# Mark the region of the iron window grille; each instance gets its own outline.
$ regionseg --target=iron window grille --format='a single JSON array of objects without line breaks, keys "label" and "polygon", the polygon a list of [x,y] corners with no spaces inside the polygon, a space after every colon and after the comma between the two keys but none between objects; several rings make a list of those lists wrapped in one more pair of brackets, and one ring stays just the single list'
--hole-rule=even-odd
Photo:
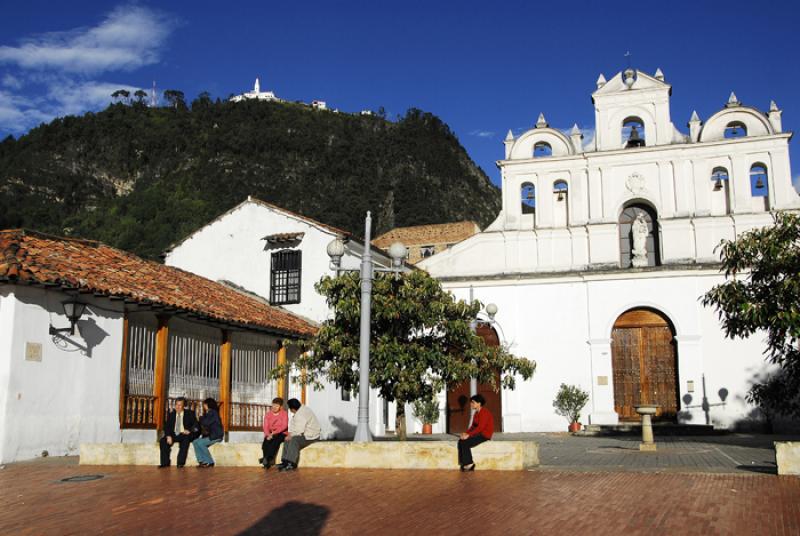
[{"label": "iron window grille", "polygon": [[300,303],[301,297],[301,282],[302,252],[299,250],[283,250],[272,253],[271,260],[271,269],[270,302],[273,304],[295,304]]}]

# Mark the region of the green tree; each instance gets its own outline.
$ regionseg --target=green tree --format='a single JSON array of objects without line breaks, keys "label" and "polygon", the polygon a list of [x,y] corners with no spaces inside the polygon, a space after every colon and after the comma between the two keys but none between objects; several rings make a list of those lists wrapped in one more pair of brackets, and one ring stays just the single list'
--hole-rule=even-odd
[{"label": "green tree", "polygon": [[185,100],[185,96],[183,92],[178,90],[169,89],[164,91],[164,99],[168,102],[170,107],[177,108],[186,108]]},{"label": "green tree", "polygon": [[134,92],[134,97],[136,98],[136,102],[139,104],[143,104],[148,96],[146,92],[141,89],[139,89]]},{"label": "green tree", "polygon": [[712,288],[703,298],[703,304],[716,308],[727,336],[731,338],[744,338],[761,331],[767,334],[766,360],[781,367],[773,382],[769,377],[762,383],[756,383],[748,395],[748,400],[758,404],[768,412],[777,410],[774,403],[775,392],[794,393],[794,397],[786,397],[783,412],[788,415],[800,416],[797,394],[800,390],[800,289],[800,215],[789,213],[776,213],[774,225],[749,231],[732,241],[723,241],[721,248],[722,269],[727,281]]},{"label": "green tree", "polygon": [[111,94],[111,97],[118,101],[127,102],[130,96],[130,92],[124,89],[118,89]]},{"label": "green tree", "polygon": [[[501,386],[495,384],[495,372],[502,372],[502,387],[515,388],[515,375],[530,380],[535,370],[535,362],[515,356],[502,347],[491,347],[472,331],[470,324],[481,309],[481,302],[457,301],[452,294],[442,289],[440,282],[423,271],[414,271],[398,277],[377,273],[373,288],[370,360],[370,385],[378,390],[384,399],[397,402],[397,431],[400,438],[405,439],[405,404],[430,399],[444,388],[460,384],[475,376],[479,382],[492,384],[498,391]],[[317,291],[324,296],[334,315],[323,323],[315,337],[307,344],[306,351],[294,364],[294,370],[304,370],[304,376],[299,379],[318,387],[324,379],[350,391],[358,391],[359,371],[360,282],[358,274],[348,273],[335,278],[325,277],[316,285]],[[277,370],[274,375],[288,374],[288,370]]]}]

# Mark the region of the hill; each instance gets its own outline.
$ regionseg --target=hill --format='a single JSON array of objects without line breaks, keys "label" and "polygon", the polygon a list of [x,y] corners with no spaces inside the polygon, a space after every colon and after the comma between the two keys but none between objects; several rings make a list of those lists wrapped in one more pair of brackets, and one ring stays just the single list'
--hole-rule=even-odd
[{"label": "hill", "polygon": [[111,105],[102,112],[60,118],[36,128],[18,139],[10,137],[0,143],[0,229],[26,227],[48,232],[96,239],[153,259],[170,244],[252,195],[362,236],[364,213],[372,209],[375,219],[374,237],[394,227],[472,219],[485,227],[500,210],[500,192],[474,163],[446,124],[432,114],[413,109],[395,123],[378,116],[317,111],[297,104],[248,101],[237,103],[214,101],[202,95],[189,106],[150,108],[140,103]]}]

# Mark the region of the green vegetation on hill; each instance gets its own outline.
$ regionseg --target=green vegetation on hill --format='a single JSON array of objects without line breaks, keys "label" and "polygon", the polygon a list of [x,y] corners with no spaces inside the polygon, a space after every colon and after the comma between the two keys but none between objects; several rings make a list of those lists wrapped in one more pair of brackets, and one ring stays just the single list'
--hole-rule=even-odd
[{"label": "green vegetation on hill", "polygon": [[316,111],[298,104],[247,101],[239,103],[219,102],[202,95],[188,107],[179,102],[174,107],[148,108],[141,103],[113,104],[102,112],[61,118],[34,129],[17,140],[10,137],[0,143],[0,228],[25,227],[47,232],[95,239],[155,259],[166,247],[251,195],[362,236],[364,213],[372,209],[375,219],[375,236],[394,227],[471,219],[485,227],[500,210],[500,193],[466,153],[449,127],[434,115],[413,109],[395,123],[376,116]]}]

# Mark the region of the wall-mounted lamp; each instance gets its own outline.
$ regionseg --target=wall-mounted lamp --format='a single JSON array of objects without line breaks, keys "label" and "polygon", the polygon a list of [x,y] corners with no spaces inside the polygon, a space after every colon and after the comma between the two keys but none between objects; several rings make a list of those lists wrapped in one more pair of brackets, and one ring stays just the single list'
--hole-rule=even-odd
[{"label": "wall-mounted lamp", "polygon": [[68,332],[71,336],[75,334],[75,325],[84,313],[87,305],[78,301],[77,299],[73,298],[74,299],[62,302],[62,305],[65,315],[70,322],[70,326],[63,328],[56,328],[50,325],[49,332],[52,335]]}]

